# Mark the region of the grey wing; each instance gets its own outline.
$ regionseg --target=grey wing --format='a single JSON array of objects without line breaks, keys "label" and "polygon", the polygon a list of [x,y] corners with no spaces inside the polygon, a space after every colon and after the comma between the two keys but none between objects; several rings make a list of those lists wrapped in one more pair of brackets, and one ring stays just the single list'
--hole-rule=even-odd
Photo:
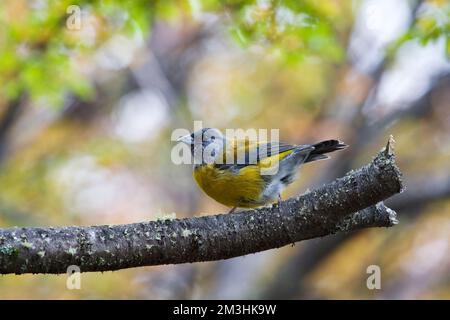
[{"label": "grey wing", "polygon": [[314,147],[310,145],[304,145],[300,146],[295,147],[296,150],[289,155],[282,159],[278,165],[278,170],[273,174],[266,174],[262,173],[262,176],[266,183],[266,186],[262,197],[268,201],[272,200],[273,201],[277,199],[283,189],[288,185],[293,182],[297,174],[299,168],[308,158],[310,154],[314,149]]},{"label": "grey wing", "polygon": [[299,167],[305,162],[306,162],[310,154],[315,148],[311,145],[301,145],[295,147],[295,151],[280,161],[278,172],[277,172],[269,179],[274,180],[278,180],[285,185],[287,185],[291,183],[295,177],[297,173]]},{"label": "grey wing", "polygon": [[226,170],[230,169],[236,171],[238,171],[243,168],[249,165],[253,165],[257,163],[263,159],[283,152],[302,147],[284,143],[261,143],[254,149],[250,151],[247,149],[244,155],[243,161],[238,162],[229,164],[228,163],[220,164],[215,164],[215,167],[220,170]]}]

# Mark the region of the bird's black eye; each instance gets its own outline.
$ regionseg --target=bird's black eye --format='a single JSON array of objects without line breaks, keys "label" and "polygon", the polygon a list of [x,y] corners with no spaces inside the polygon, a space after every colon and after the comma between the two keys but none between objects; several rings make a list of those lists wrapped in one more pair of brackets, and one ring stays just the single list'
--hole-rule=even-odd
[{"label": "bird's black eye", "polygon": [[213,136],[210,138],[213,142],[215,140],[215,136]]}]

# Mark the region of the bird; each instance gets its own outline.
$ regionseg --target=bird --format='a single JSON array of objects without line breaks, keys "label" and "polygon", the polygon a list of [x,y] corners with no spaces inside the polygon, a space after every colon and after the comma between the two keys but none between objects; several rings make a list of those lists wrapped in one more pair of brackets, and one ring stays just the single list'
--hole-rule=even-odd
[{"label": "bird", "polygon": [[[223,205],[231,208],[229,213],[233,212],[238,208],[256,208],[278,202],[281,207],[281,192],[296,179],[298,170],[302,164],[329,158],[328,153],[347,148],[346,144],[338,140],[326,140],[311,144],[298,145],[279,142],[253,141],[248,138],[240,139],[234,137],[227,139],[218,128],[203,128],[181,137],[177,141],[187,144],[194,159],[193,177],[198,185],[207,195]],[[263,173],[265,168],[268,174]]]}]

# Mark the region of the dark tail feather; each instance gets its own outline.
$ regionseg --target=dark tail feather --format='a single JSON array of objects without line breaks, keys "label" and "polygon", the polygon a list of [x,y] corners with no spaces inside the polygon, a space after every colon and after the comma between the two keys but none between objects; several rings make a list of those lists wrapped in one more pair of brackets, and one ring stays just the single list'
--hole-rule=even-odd
[{"label": "dark tail feather", "polygon": [[308,162],[329,158],[329,156],[325,155],[327,153],[334,152],[334,151],[343,149],[347,147],[347,145],[337,140],[326,140],[321,142],[320,142],[313,145],[315,149],[310,153],[308,157],[305,161],[305,163]]}]

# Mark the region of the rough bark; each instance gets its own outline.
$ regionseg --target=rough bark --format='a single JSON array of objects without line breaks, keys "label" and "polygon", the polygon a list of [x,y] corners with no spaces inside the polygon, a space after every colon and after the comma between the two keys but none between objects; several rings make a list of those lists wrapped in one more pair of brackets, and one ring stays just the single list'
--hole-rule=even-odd
[{"label": "rough bark", "polygon": [[217,260],[224,259],[284,246],[298,241],[335,233],[339,231],[345,232],[368,227],[388,227],[397,223],[395,212],[386,207],[380,202],[402,190],[401,174],[396,165],[390,142],[385,149],[378,154],[371,163],[311,192],[283,201],[280,209],[278,205],[229,214],[223,214],[182,219],[162,220],[122,225],[108,226],[45,228],[14,228],[0,229],[0,274],[15,273],[65,273],[69,265],[78,265],[82,272],[116,270],[126,268],[143,266]]}]

